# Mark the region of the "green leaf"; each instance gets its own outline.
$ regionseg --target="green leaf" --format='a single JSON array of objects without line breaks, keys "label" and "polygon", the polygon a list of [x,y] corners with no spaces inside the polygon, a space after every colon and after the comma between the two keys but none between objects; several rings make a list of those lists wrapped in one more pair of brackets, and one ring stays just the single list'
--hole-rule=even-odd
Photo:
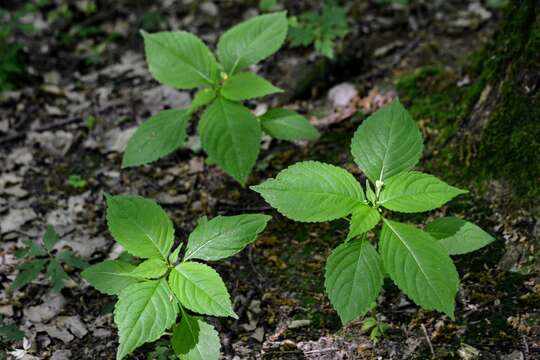
[{"label": "green leaf", "polygon": [[381,261],[374,247],[367,241],[353,241],[342,244],[335,249],[327,260],[325,275],[325,287],[332,304],[337,311],[343,324],[346,324],[355,319],[363,315],[370,309],[372,304],[376,299],[382,287],[384,276]]},{"label": "green leaf", "polygon": [[332,165],[314,161],[306,161],[297,163],[280,172],[275,179],[270,179],[259,185],[250,188],[261,194],[266,201],[285,216],[293,220],[307,222],[315,222],[328,221],[347,216],[360,204],[366,202],[360,185],[350,173],[343,169]]},{"label": "green leaf", "polygon": [[401,173],[389,179],[384,186],[380,196],[379,203],[386,208],[390,210],[409,213],[427,211],[437,208],[441,206],[459,194],[467,193],[467,191],[453,187],[440,180],[434,176],[414,171]]},{"label": "green leaf", "polygon": [[161,259],[153,258],[154,259],[149,259],[143,262],[136,267],[129,275],[140,278],[151,279],[158,278],[164,275],[167,271],[167,263]]},{"label": "green leaf", "polygon": [[359,126],[354,135],[351,145],[351,151],[356,163],[372,182],[379,180],[383,181],[401,172],[410,170],[416,165],[422,153],[423,147],[421,134],[414,121],[406,110],[396,98],[395,100],[370,116]]},{"label": "green leaf", "polygon": [[245,107],[237,103],[218,97],[204,112],[199,123],[199,133],[202,146],[210,158],[243,186],[259,155],[261,136],[260,125],[256,117]]},{"label": "green leaf", "polygon": [[375,318],[371,317],[366,317],[368,318],[363,319],[361,329],[361,331],[366,331],[372,328],[377,325],[377,321]]},{"label": "green leaf", "polygon": [[201,320],[184,313],[180,323],[175,327],[171,341],[175,354],[182,360],[218,360],[220,353],[220,340],[218,334],[212,326]]},{"label": "green leaf", "polygon": [[313,30],[304,26],[301,23],[300,26],[294,26],[292,24],[288,31],[290,44],[291,47],[308,46],[315,41],[315,34]]},{"label": "green leaf", "polygon": [[144,343],[155,341],[162,336],[163,332],[174,324],[176,320],[178,311],[178,306],[164,278],[160,280],[146,281],[131,285],[123,290],[120,294],[114,310],[114,320],[118,327],[119,337],[119,344],[116,359],[120,360]]},{"label": "green leaf", "polygon": [[263,130],[268,134],[274,138],[282,140],[316,140],[320,135],[318,131],[313,126],[305,117],[291,110],[280,108],[273,109],[261,116],[261,125]]},{"label": "green leaf", "polygon": [[90,264],[85,260],[72,251],[70,250],[62,250],[56,257],[57,259],[66,264],[74,268],[83,269],[87,268]]},{"label": "green leaf", "polygon": [[19,329],[16,325],[12,324],[8,325],[0,325],[0,338],[6,339],[8,341],[18,341],[22,340],[25,336],[25,333]]},{"label": "green leaf", "polygon": [[45,247],[48,251],[52,251],[55,244],[59,241],[59,237],[54,228],[50,225],[48,225],[44,234],[43,239],[43,240]]},{"label": "green leaf", "polygon": [[370,207],[366,205],[360,205],[353,211],[349,227],[349,231],[346,240],[347,241],[368,231],[374,228],[379,222],[381,217],[377,209]]},{"label": "green leaf", "polygon": [[286,12],[275,13],[263,15],[252,18],[237,25],[225,32],[220,38],[217,46],[218,50],[218,56],[226,71],[231,74],[248,66],[254,64],[276,52],[280,48],[284,41],[287,33],[287,23]]},{"label": "green leaf", "polygon": [[171,272],[169,276],[169,283],[172,290],[179,300],[181,305],[195,312],[208,315],[237,317],[232,308],[229,294],[219,274],[209,266],[195,262],[183,262],[175,267]]},{"label": "green leaf", "polygon": [[123,168],[141,165],[151,162],[170,154],[179,148],[185,143],[186,135],[186,125],[190,118],[191,114],[188,110],[182,109],[169,109],[161,111],[143,123],[129,140],[123,155],[122,166]]},{"label": "green leaf", "polygon": [[259,3],[259,9],[264,12],[268,12],[279,5],[278,0],[260,0]]},{"label": "green leaf", "polygon": [[146,58],[150,71],[155,79],[163,84],[180,89],[191,89],[203,85],[212,85],[217,82],[219,75],[218,66],[214,56],[203,42],[199,38],[192,34],[184,31],[149,33],[142,31],[142,35],[144,39]]},{"label": "green leaf", "polygon": [[123,261],[115,260],[109,260],[90,266],[81,273],[81,276],[100,292],[111,295],[117,295],[125,288],[137,283],[139,280],[131,276],[131,272],[135,269],[135,266]]},{"label": "green leaf", "polygon": [[50,280],[53,292],[59,292],[65,286],[65,281],[69,279],[69,277],[65,271],[60,263],[55,259],[51,259],[48,266],[46,275]]},{"label": "green leaf", "polygon": [[202,89],[196,93],[191,104],[191,112],[193,112],[202,107],[210,103],[216,96],[216,91],[210,88],[204,88],[206,89]]},{"label": "green leaf", "polygon": [[184,260],[195,259],[200,259],[212,261],[222,259],[233,255],[239,252],[246,246],[255,240],[258,234],[262,232],[271,218],[270,216],[259,214],[246,214],[234,216],[218,216],[209,221],[204,221],[199,224],[190,235]]},{"label": "green leaf", "polygon": [[438,241],[446,250],[451,255],[456,255],[468,253],[479,249],[489,244],[496,239],[473,223],[454,217],[443,217],[435,220],[426,226],[425,230]]},{"label": "green leaf", "polygon": [[455,298],[459,284],[458,274],[452,261],[442,246],[427,233],[413,226],[384,219],[384,223],[380,238],[379,249],[384,267],[390,277],[403,292],[417,304],[426,309],[430,310],[434,309],[445,313],[453,319],[454,318]]},{"label": "green leaf", "polygon": [[177,261],[179,257],[180,250],[182,249],[183,243],[180,243],[176,248],[169,256],[168,260],[170,264],[174,265]]},{"label": "green leaf", "polygon": [[165,212],[155,201],[136,196],[115,196],[107,198],[107,221],[110,232],[117,242],[133,255],[143,258],[159,257],[166,260],[172,246],[174,238],[174,228],[171,221]]},{"label": "green leaf", "polygon": [[366,184],[365,182],[366,190],[366,195],[367,201],[368,199],[370,203],[374,204],[377,202],[377,198],[375,192],[374,192],[368,179],[366,179]]},{"label": "green leaf", "polygon": [[47,254],[47,251],[40,245],[29,239],[24,239],[26,240],[22,240],[22,241],[25,246],[25,247],[18,249],[15,253],[17,259],[21,259],[25,257],[28,257],[43,256]]},{"label": "green leaf", "polygon": [[334,41],[330,38],[323,38],[323,39],[315,41],[315,49],[320,53],[330,59],[334,59],[334,45],[335,47]]},{"label": "green leaf", "polygon": [[229,100],[238,101],[246,100],[264,96],[275,93],[283,92],[283,90],[273,85],[262,77],[250,72],[241,72],[233,75],[225,81],[221,90],[222,95]]},{"label": "green leaf", "polygon": [[11,286],[14,289],[19,289],[28,284],[37,278],[40,273],[48,260],[42,259],[35,259],[31,261],[22,264],[17,267],[19,272],[17,276],[13,282]]}]

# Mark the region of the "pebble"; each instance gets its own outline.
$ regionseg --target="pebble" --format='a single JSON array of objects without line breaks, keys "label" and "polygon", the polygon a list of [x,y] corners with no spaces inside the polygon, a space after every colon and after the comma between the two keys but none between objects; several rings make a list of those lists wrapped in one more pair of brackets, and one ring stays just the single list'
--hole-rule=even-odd
[{"label": "pebble", "polygon": [[289,323],[288,328],[290,329],[294,329],[308,326],[311,324],[311,320],[307,319],[302,319],[298,320],[293,320]]},{"label": "pebble", "polygon": [[328,98],[334,107],[338,108],[347,106],[351,101],[358,93],[356,89],[352,84],[348,83],[342,83],[331,88],[328,94]]},{"label": "pebble", "polygon": [[58,327],[63,328],[63,327],[68,328],[70,332],[78,338],[84,337],[88,332],[87,328],[78,316],[61,316],[56,319],[56,323]]},{"label": "pebble", "polygon": [[123,130],[118,128],[114,128],[106,133],[105,135],[104,150],[107,152],[123,152],[129,140],[134,133],[137,129],[136,125],[135,127],[131,127]]},{"label": "pebble", "polygon": [[62,294],[49,292],[51,293],[46,294],[41,305],[33,306],[23,309],[24,317],[32,322],[37,323],[47,322],[59,314],[62,310],[66,304],[66,300]]},{"label": "pebble", "polygon": [[205,14],[211,17],[214,17],[218,15],[219,10],[217,6],[212,2],[207,1],[207,2],[202,3],[200,6],[200,10]]},{"label": "pebble", "polygon": [[0,233],[4,234],[19,229],[23,225],[29,221],[34,219],[38,216],[32,208],[24,208],[20,209],[10,209],[9,213],[0,221]]},{"label": "pebble", "polygon": [[69,360],[72,358],[72,354],[70,350],[56,350],[50,359],[51,360]]}]

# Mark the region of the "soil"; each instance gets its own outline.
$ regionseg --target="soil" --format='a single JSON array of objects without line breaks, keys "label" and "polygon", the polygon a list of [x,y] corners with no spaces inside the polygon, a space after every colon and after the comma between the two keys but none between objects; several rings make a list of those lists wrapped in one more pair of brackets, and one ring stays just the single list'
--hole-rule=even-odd
[{"label": "soil", "polygon": [[[79,317],[88,333],[65,341],[42,329],[56,320],[36,324],[28,319],[27,308],[42,304],[51,290],[43,278],[16,292],[8,286],[17,273],[14,253],[24,239],[40,240],[47,223],[56,226],[64,245],[75,249],[93,264],[120,253],[106,228],[104,194],[135,194],[156,199],[173,219],[178,242],[184,241],[201,216],[231,215],[249,212],[266,212],[274,217],[264,234],[241,254],[215,264],[230,292],[240,320],[209,318],[220,334],[224,359],[540,359],[540,271],[534,257],[539,246],[538,208],[513,199],[512,183],[502,179],[453,176],[438,159],[445,153],[443,137],[452,136],[452,115],[440,122],[441,113],[426,111],[426,104],[437,103],[431,94],[419,90],[444,80],[462,88],[470,85],[475,54],[486,47],[505,14],[478,1],[412,1],[409,6],[383,5],[373,1],[346,1],[351,31],[337,46],[336,61],[321,58],[310,48],[284,48],[256,68],[260,73],[285,90],[285,94],[250,103],[250,107],[286,105],[307,115],[323,134],[316,143],[267,141],[247,185],[258,184],[298,160],[319,160],[345,167],[364,183],[348,149],[353,132],[368,114],[398,94],[416,118],[425,138],[426,151],[419,167],[471,192],[430,214],[403,216],[401,220],[422,224],[442,215],[464,216],[489,232],[498,240],[485,249],[454,259],[461,279],[455,321],[437,312],[421,310],[387,280],[373,316],[390,327],[376,344],[356,321],[343,328],[324,291],[323,278],[325,259],[346,236],[345,221],[308,225],[288,220],[273,210],[254,192],[242,187],[216,167],[204,163],[205,156],[194,135],[196,121],[190,126],[190,146],[150,165],[121,170],[122,147],[133,128],[164,107],[188,106],[193,93],[167,89],[153,80],[146,68],[139,29],[150,31],[182,29],[196,33],[213,47],[222,32],[236,22],[259,12],[256,1],[170,1],[150,2],[134,0],[119,2],[52,2],[24,18],[39,29],[30,34],[17,30],[12,38],[23,44],[28,76],[11,91],[0,94],[0,219],[4,221],[17,210],[32,212],[11,231],[0,233],[0,320],[21,328],[33,344],[29,354],[40,359],[114,359],[117,345],[116,329],[111,317],[115,298],[101,294],[80,278],[78,270],[67,268],[71,279],[61,293],[66,302],[57,315]],[[335,108],[327,96],[330,89],[347,81],[358,89],[353,112]],[[131,359],[168,359],[167,341],[143,345]],[[286,2],[287,9],[293,16],[319,5],[317,1]],[[71,186],[67,180],[74,173],[88,182],[82,189]],[[21,341],[0,343],[6,352],[21,347]],[[18,5],[9,1],[2,5],[14,12]],[[95,4],[95,11],[80,4]]]}]

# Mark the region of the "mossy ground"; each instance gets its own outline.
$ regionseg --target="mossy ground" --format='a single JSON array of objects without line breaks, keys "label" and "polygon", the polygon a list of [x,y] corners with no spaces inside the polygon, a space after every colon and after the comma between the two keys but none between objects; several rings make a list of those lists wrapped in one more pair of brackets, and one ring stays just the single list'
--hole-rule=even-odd
[{"label": "mossy ground", "polygon": [[[433,159],[425,165],[436,173],[444,173],[464,182],[477,181],[478,189],[486,189],[486,180],[503,179],[511,184],[516,204],[530,205],[539,194],[538,181],[540,177],[540,129],[537,122],[540,117],[540,33],[540,10],[535,1],[520,1],[510,10],[506,21],[490,45],[464,60],[470,84],[460,84],[460,79],[454,70],[435,65],[420,68],[395,80],[397,87],[413,118],[425,123],[432,132],[431,140]],[[467,126],[468,119],[475,115],[476,103],[487,101],[483,96],[494,96],[496,102],[485,121],[485,126],[480,126],[479,132]]]},{"label": "mossy ground", "polygon": [[[175,222],[178,240],[185,239],[200,216],[231,215],[248,212],[268,212],[274,218],[261,238],[239,255],[214,265],[227,285],[242,320],[208,318],[218,330],[223,341],[222,351],[226,359],[334,359],[346,351],[349,359],[432,359],[422,326],[426,327],[438,358],[459,358],[457,353],[465,343],[481,351],[481,358],[494,359],[522,348],[524,341],[531,349],[529,359],[537,354],[540,325],[538,314],[540,287],[527,275],[516,274],[498,265],[508,250],[526,244],[533,226],[528,216],[504,217],[490,203],[505,198],[499,194],[485,202],[479,193],[491,179],[501,176],[481,161],[497,143],[482,147],[473,142],[458,142],[461,129],[488,82],[497,83],[505,79],[506,66],[525,49],[521,65],[512,66],[517,73],[538,53],[538,30],[518,43],[511,36],[504,44],[499,41],[459,62],[452,60],[477,47],[485,31],[447,36],[448,21],[433,20],[418,31],[409,30],[409,17],[419,20],[429,15],[425,10],[426,2],[407,13],[376,6],[366,1],[352,4],[363,7],[357,13],[365,18],[353,20],[362,27],[375,24],[372,33],[352,36],[347,44],[357,44],[357,59],[337,75],[333,68],[320,66],[317,76],[326,78],[313,85],[302,84],[304,96],[292,104],[302,112],[321,118],[325,116],[326,90],[341,81],[354,82],[362,98],[380,82],[387,82],[384,64],[394,64],[394,53],[404,60],[398,65],[413,69],[397,80],[400,95],[421,128],[427,144],[419,169],[436,175],[453,185],[469,189],[471,193],[456,199],[443,208],[427,214],[391,215],[396,219],[422,226],[435,217],[450,215],[463,217],[478,224],[498,238],[490,247],[454,259],[462,281],[457,301],[456,322],[438,313],[419,309],[390,281],[386,281],[376,312],[378,319],[390,325],[388,333],[376,347],[361,329],[360,319],[343,328],[324,291],[324,265],[329,254],[346,237],[347,225],[344,220],[321,224],[303,224],[288,220],[269,208],[257,194],[241,187],[214,167],[204,166],[204,170],[191,172],[189,161],[203,159],[201,153],[184,149],[147,167],[120,171],[121,153],[106,154],[83,145],[86,137],[101,142],[102,135],[119,125],[118,119],[130,117],[122,126],[127,127],[147,116],[147,110],[139,95],[152,86],[144,77],[131,80],[131,74],[79,84],[77,88],[90,99],[99,99],[104,90],[114,90],[110,98],[124,97],[130,100],[108,112],[99,113],[98,121],[90,132],[78,124],[66,128],[80,139],[65,157],[52,157],[42,148],[33,149],[32,171],[24,178],[24,188],[32,194],[29,201],[41,220],[22,229],[40,232],[49,213],[64,206],[73,195],[84,195],[85,211],[77,217],[76,228],[91,241],[107,234],[102,193],[135,193],[152,198],[165,194],[186,196],[187,201],[164,206]],[[275,142],[262,152],[249,184],[258,184],[297,161],[318,160],[344,167],[365,183],[350,154],[350,139],[365,115],[357,114],[351,118],[328,126],[319,141],[300,146],[286,142]],[[63,291],[68,303],[63,315],[79,315],[92,330],[96,327],[110,331],[110,336],[98,337],[91,333],[66,345],[56,338],[50,345],[38,344],[38,357],[47,358],[58,349],[69,349],[75,359],[113,358],[117,339],[111,315],[115,299],[103,296],[91,288],[77,286]],[[56,122],[41,105],[53,105],[73,115],[64,98],[36,91],[9,103],[9,111],[2,109],[20,124],[35,125],[36,120]],[[81,81],[73,74],[100,71],[100,64],[91,65],[77,56],[63,56],[54,49],[43,62],[30,59],[38,71],[59,70],[68,84]],[[206,18],[196,11],[199,3],[194,2],[191,11],[174,4],[174,11],[180,18],[194,10],[195,32],[209,31],[211,35],[231,25],[246,8],[241,2],[217,2],[224,23]],[[23,325],[23,309],[41,303],[46,287],[34,283],[15,303],[12,322]],[[288,64],[287,59],[304,59],[307,55],[285,50],[263,66],[263,74],[274,69],[272,81],[279,85],[286,71],[275,64]],[[127,46],[108,52],[101,58],[102,64],[116,64],[127,48],[142,54],[140,39],[136,36],[121,39]],[[533,93],[517,92],[526,104],[535,93],[534,77],[511,77],[507,90],[513,96],[512,84],[527,85]],[[403,40],[383,58],[371,59],[365,55],[395,39]],[[118,16],[124,18],[123,6],[115,3],[103,20],[95,19],[97,25],[115,23]],[[82,190],[69,187],[66,180],[70,174],[78,174],[88,181],[88,187]],[[133,359],[148,359],[156,344],[147,344],[134,354]],[[444,12],[461,12],[468,7],[461,2],[447,2]],[[108,245],[94,254],[92,261],[101,261],[109,255],[112,238]],[[499,125],[521,134],[523,124],[515,120]],[[414,37],[419,39],[418,52],[401,48]],[[294,320],[310,320],[309,325],[289,328]],[[6,148],[5,153],[28,145],[20,142]],[[299,347],[300,342],[314,342],[314,350]],[[446,61],[445,66],[427,61],[432,50],[434,60]],[[533,142],[529,136],[523,151],[529,152]],[[522,11],[532,25],[534,17],[526,9]],[[516,112],[533,112],[530,106],[520,107]],[[261,329],[265,332],[262,341],[253,336]],[[387,28],[377,27],[388,23],[390,16],[396,20]],[[96,44],[103,42],[101,36],[91,35]],[[142,5],[138,13],[155,11]],[[155,30],[169,30],[167,21]],[[456,38],[465,50],[456,52]],[[53,49],[52,37],[42,39]],[[456,85],[469,75],[470,83]],[[298,81],[294,78],[285,85],[292,87]],[[439,26],[436,32],[432,25],[435,21]],[[70,69],[66,63],[79,64]],[[489,126],[483,134],[489,138]],[[140,25],[130,22],[130,29]],[[376,78],[376,83],[362,80]],[[500,131],[493,127],[493,137]]]}]

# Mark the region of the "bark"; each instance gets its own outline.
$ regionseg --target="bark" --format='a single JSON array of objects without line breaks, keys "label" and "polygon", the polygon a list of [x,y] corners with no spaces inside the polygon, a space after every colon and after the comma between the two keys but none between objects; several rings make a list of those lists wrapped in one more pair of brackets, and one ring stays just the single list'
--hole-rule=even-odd
[{"label": "bark", "polygon": [[540,175],[540,0],[514,0],[499,30],[491,43],[484,51],[478,63],[478,73],[477,84],[481,90],[468,115],[464,118],[455,140],[459,153],[459,158],[481,174],[494,178],[503,178],[509,182],[515,195],[526,200],[534,200],[539,194],[538,184]]}]

